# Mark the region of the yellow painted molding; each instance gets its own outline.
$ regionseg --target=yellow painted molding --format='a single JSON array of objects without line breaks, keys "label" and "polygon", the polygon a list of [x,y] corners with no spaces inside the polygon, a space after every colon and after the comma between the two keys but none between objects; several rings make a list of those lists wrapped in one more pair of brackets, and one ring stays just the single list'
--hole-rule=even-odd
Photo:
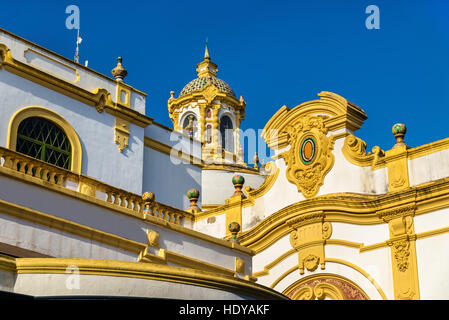
[{"label": "yellow painted molding", "polygon": [[130,278],[136,278],[172,282],[183,284],[207,287],[219,290],[224,290],[243,294],[255,297],[259,299],[287,299],[284,295],[261,285],[232,276],[227,276],[202,270],[191,269],[150,263],[129,262],[110,260],[76,259],[40,258],[17,258],[16,262],[17,274],[66,274],[67,267],[73,265],[77,266],[80,274],[111,276],[116,276]]},{"label": "yellow painted molding", "polygon": [[78,135],[71,125],[61,116],[49,109],[38,106],[28,106],[17,111],[12,117],[9,123],[7,143],[7,147],[12,150],[16,151],[17,134],[20,123],[24,120],[30,117],[39,117],[44,118],[52,122],[60,128],[66,135],[70,142],[72,150],[71,151],[71,166],[70,170],[77,174],[81,174],[82,164],[82,147]]},{"label": "yellow painted molding", "polygon": [[420,298],[416,249],[415,245],[416,239],[414,228],[414,217],[416,209],[416,205],[410,205],[399,209],[394,209],[391,214],[384,212],[383,217],[388,224],[390,236],[386,242],[391,250],[391,261],[395,299],[402,300],[419,300]]},{"label": "yellow painted molding", "polygon": [[268,275],[271,269],[290,256],[296,253],[296,250],[292,248],[281,255],[265,266],[264,265],[264,269],[262,271],[254,272],[253,275],[255,277],[260,277]]},{"label": "yellow painted molding", "polygon": [[280,169],[276,167],[274,162],[271,161],[266,164],[266,169],[270,174],[266,176],[264,183],[260,187],[256,189],[252,189],[251,187],[247,186],[243,189],[247,197],[243,204],[243,207],[247,207],[255,205],[255,200],[265,195],[273,186],[277,179],[279,175]]},{"label": "yellow painted molding", "polygon": [[384,161],[385,152],[377,146],[373,147],[372,152],[366,153],[366,142],[358,138],[353,135],[347,135],[344,141],[344,144],[342,148],[342,152],[347,161],[355,165],[364,167],[367,166],[371,166],[373,170],[385,167],[385,159]]},{"label": "yellow painted molding", "polygon": [[444,139],[443,139],[427,144],[422,145],[417,147],[411,148],[407,150],[408,158],[409,160],[421,157],[434,153],[449,149],[449,137]]},{"label": "yellow painted molding", "polygon": [[438,229],[427,231],[419,233],[416,234],[417,239],[421,239],[429,237],[436,236],[447,233],[449,233],[449,227],[444,227]]},{"label": "yellow painted molding", "polygon": [[326,262],[340,264],[347,266],[357,271],[370,281],[384,300],[388,300],[388,299],[381,287],[375,280],[375,279],[370,276],[365,270],[358,266],[345,260],[332,258],[326,258]]},{"label": "yellow painted molding", "polygon": [[201,206],[203,210],[207,210],[214,209],[221,206],[220,204],[202,204]]},{"label": "yellow painted molding", "polygon": [[[263,220],[251,229],[243,232],[239,236],[241,243],[257,252],[261,252],[283,237],[289,234],[287,221],[293,218],[321,209],[325,215],[324,221],[337,222],[360,225],[372,225],[385,223],[381,212],[394,212],[395,209],[402,210],[408,206],[416,207],[416,215],[425,214],[437,210],[449,207],[449,178],[445,178],[396,192],[392,192],[382,195],[367,195],[346,193],[325,195],[296,203],[281,209]],[[362,246],[360,250],[365,251],[384,246],[384,244],[375,244],[377,245]]]},{"label": "yellow painted molding", "polygon": [[[371,166],[373,170],[386,167],[387,163],[399,158],[396,156],[382,150],[378,146],[373,147],[372,152],[366,153],[366,143],[353,135],[348,135],[345,139],[344,145],[342,148],[342,152],[346,159],[346,160],[355,165],[363,167]],[[410,160],[425,156],[448,149],[449,149],[449,138],[445,138],[431,143],[412,148],[406,149],[406,158]]]},{"label": "yellow painted molding", "polygon": [[[355,270],[361,274],[370,281],[384,300],[388,300],[387,296],[386,296],[381,287],[367,272],[358,266],[351,263],[342,259],[326,258],[325,262],[330,263],[332,263],[341,264],[349,267]],[[273,282],[270,286],[270,288],[275,288],[279,283],[281,281],[290,274],[299,269],[298,265],[292,267],[286,271]],[[321,274],[317,274],[318,277]],[[304,277],[307,278],[309,277]]]},{"label": "yellow painted molding", "polygon": [[1,254],[0,255],[0,269],[1,271],[14,272],[15,274],[16,270],[16,264],[15,262],[16,258],[9,256]]},{"label": "yellow painted molding", "polygon": [[286,222],[290,229],[290,243],[297,253],[298,255],[298,266],[300,274],[304,274],[304,269],[313,272],[320,266],[323,271],[325,268],[325,251],[324,247],[326,242],[332,236],[332,223],[323,220],[325,216],[323,212],[313,212],[306,215],[293,218]]},{"label": "yellow painted molding", "polygon": [[392,149],[385,152],[385,160],[387,164],[388,180],[388,191],[392,192],[409,188],[410,185],[409,180],[408,159],[407,161],[408,154],[406,145],[401,147],[395,147]]},{"label": "yellow painted molding", "polygon": [[115,120],[114,132],[115,136],[115,142],[118,146],[120,152],[121,152],[125,151],[123,150],[128,147],[129,135],[130,135],[129,128],[129,122],[118,117],[116,117]]},{"label": "yellow painted molding", "polygon": [[236,271],[229,269],[213,264],[193,258],[163,249],[159,249],[158,255],[153,254],[149,253],[148,246],[139,254],[138,261],[140,262],[160,264],[166,265],[169,263],[183,267],[212,272],[228,276],[234,276]]},{"label": "yellow painted molding", "polygon": [[212,163],[214,164],[206,164],[203,168],[203,170],[219,170],[237,172],[242,173],[259,174],[259,171],[247,166],[236,164],[228,164],[224,163],[220,164]]}]

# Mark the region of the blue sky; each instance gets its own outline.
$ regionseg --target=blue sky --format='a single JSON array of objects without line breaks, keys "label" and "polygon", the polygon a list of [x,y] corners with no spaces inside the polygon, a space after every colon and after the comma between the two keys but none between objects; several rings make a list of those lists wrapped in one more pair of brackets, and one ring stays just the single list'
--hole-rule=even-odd
[{"label": "blue sky", "polygon": [[[218,64],[218,77],[229,83],[238,96],[242,95],[247,102],[246,118],[241,127],[261,129],[276,111],[284,105],[292,108],[303,102],[317,98],[319,91],[331,91],[341,95],[364,109],[369,118],[356,135],[367,142],[369,152],[375,144],[387,151],[395,142],[391,129],[394,123],[401,122],[407,125],[406,143],[413,147],[448,137],[449,93],[449,1],[422,0],[356,1],[349,0],[281,1],[157,1],[21,1],[3,0],[0,15],[0,27],[72,59],[74,55],[76,32],[65,28],[66,6],[73,4],[80,8],[82,44],[80,50],[80,62],[89,61],[89,67],[109,76],[118,56],[122,56],[124,66],[128,69],[127,83],[147,93],[147,114],[163,124],[172,127],[167,111],[167,100],[172,89],[178,95],[183,86],[196,77],[196,64],[202,60],[206,38],[208,38],[212,61]],[[380,30],[367,30],[365,7],[376,4],[380,10]]]}]

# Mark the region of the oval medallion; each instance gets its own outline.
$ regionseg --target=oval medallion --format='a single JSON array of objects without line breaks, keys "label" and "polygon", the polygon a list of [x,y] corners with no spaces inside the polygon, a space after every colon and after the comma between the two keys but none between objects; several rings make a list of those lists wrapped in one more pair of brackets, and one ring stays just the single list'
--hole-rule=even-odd
[{"label": "oval medallion", "polygon": [[315,140],[311,137],[306,137],[301,144],[300,152],[300,156],[302,161],[304,164],[308,164],[313,161],[314,158],[316,153],[316,145]]}]

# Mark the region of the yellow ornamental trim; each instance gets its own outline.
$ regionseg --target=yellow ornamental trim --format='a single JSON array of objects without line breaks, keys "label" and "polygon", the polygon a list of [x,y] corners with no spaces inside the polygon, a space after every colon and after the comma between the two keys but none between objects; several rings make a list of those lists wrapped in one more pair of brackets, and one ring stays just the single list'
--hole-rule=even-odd
[{"label": "yellow ornamental trim", "polygon": [[345,139],[344,144],[342,148],[342,152],[347,161],[355,165],[360,166],[371,166],[373,170],[385,166],[384,157],[386,153],[377,146],[373,147],[372,152],[366,153],[366,142],[358,138],[353,135],[348,135]]},{"label": "yellow ornamental trim", "polygon": [[284,106],[275,113],[265,126],[262,135],[269,147],[276,150],[280,150],[288,146],[288,139],[286,129],[289,126],[294,126],[305,116],[320,115],[324,117],[324,123],[329,131],[335,131],[341,129],[346,129],[354,131],[360,128],[367,116],[361,108],[335,93],[324,91],[318,94],[320,100],[314,100],[303,103],[292,109]]},{"label": "yellow ornamental trim", "polygon": [[298,190],[307,198],[312,198],[318,193],[319,187],[323,184],[325,175],[329,172],[334,163],[334,156],[331,152],[333,149],[334,139],[326,136],[328,130],[324,124],[324,118],[320,116],[304,116],[293,126],[288,126],[285,130],[289,144],[292,147],[278,157],[283,157],[287,165],[286,176],[288,181],[296,185]]}]

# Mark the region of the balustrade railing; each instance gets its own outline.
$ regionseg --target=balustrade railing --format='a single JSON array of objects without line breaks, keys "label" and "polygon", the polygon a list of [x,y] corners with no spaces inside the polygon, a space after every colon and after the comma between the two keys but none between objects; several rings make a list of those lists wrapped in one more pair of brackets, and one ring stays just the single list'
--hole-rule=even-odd
[{"label": "balustrade railing", "polygon": [[182,218],[192,219],[192,215],[185,211],[154,201],[149,202],[142,199],[142,196],[114,187],[92,178],[82,175],[75,174],[70,171],[53,165],[26,155],[11,150],[0,146],[0,170],[4,169],[19,172],[24,174],[24,178],[31,177],[41,180],[50,184],[77,191],[81,193],[104,201],[119,207],[131,210],[144,218],[146,214],[176,224],[181,224]]}]

